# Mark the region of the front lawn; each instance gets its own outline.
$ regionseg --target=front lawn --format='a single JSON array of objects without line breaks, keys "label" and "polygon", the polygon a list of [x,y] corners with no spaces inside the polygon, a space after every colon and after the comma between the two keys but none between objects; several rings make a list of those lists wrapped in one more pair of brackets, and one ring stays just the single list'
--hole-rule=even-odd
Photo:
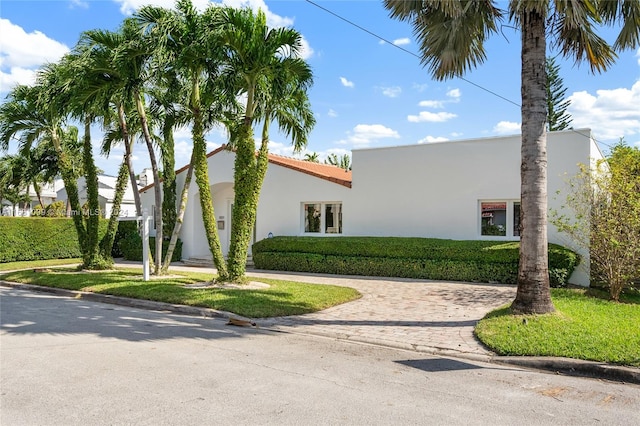
[{"label": "front lawn", "polygon": [[8,262],[0,263],[0,271],[19,270],[21,269],[46,267],[60,265],[67,265],[78,264],[82,263],[82,259],[78,258],[71,258],[67,259],[53,259],[33,261],[22,261]]},{"label": "front lawn", "polygon": [[121,269],[97,272],[80,272],[74,269],[63,268],[36,272],[32,270],[18,271],[0,275],[0,279],[8,281],[141,299],[177,304],[203,307],[230,312],[249,318],[260,318],[303,314],[321,310],[359,298],[361,294],[351,288],[327,285],[321,285],[269,279],[259,279],[271,287],[255,290],[244,289],[185,288],[185,284],[201,283],[211,279],[211,274],[184,272],[170,272],[173,277],[143,281],[140,269]]},{"label": "front lawn", "polygon": [[475,332],[478,338],[491,349],[501,355],[550,356],[565,357],[634,366],[640,366],[640,296],[638,292],[625,294],[621,299],[622,303],[605,300],[606,293],[595,290],[552,289],[552,300],[558,312],[539,316],[511,315],[508,307],[503,307],[490,313],[478,323]]}]

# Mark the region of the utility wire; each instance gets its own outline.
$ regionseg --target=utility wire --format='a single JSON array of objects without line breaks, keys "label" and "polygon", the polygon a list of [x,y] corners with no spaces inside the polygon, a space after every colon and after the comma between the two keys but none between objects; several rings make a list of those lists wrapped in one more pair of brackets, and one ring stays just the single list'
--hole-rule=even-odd
[{"label": "utility wire", "polygon": [[[308,3],[360,30],[412,56],[421,60],[422,58],[417,54],[394,43],[366,28],[326,8],[311,0],[304,0]],[[520,104],[505,97],[489,89],[471,81],[463,77],[458,76],[459,79],[486,92],[520,108]],[[596,143],[604,145],[612,149],[613,146],[603,142],[599,141],[592,136],[591,137]],[[577,131],[573,129],[568,129],[582,136],[589,138],[589,136]]]}]

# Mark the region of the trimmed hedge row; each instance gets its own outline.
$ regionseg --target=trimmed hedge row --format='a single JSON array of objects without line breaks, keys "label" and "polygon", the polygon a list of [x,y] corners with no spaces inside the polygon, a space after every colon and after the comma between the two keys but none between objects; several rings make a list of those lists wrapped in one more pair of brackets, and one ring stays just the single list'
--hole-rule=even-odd
[{"label": "trimmed hedge row", "polygon": [[[112,252],[113,258],[122,257],[127,260],[138,261],[142,261],[142,239],[138,232],[138,226],[136,221],[122,221],[118,223],[118,229],[116,234]],[[178,239],[172,257],[172,261],[180,261],[182,256],[182,241]],[[149,245],[151,253],[155,254],[155,237],[149,237]],[[168,239],[163,242],[163,262],[169,243]]]},{"label": "trimmed hedge row", "polygon": [[[18,217],[0,217],[0,263],[19,261],[23,261],[72,258],[81,257],[81,254],[77,238],[77,233],[71,218]],[[100,221],[100,234],[103,235],[106,230],[107,221]]]},{"label": "trimmed hedge row", "polygon": [[[260,269],[337,274],[397,277],[459,281],[508,283],[513,284],[518,280],[519,242],[467,241],[418,238],[383,237],[276,237],[259,241],[253,245],[252,255],[255,266]],[[551,285],[555,287],[565,287],[573,271],[580,261],[579,255],[565,247],[549,244],[549,264]]]}]

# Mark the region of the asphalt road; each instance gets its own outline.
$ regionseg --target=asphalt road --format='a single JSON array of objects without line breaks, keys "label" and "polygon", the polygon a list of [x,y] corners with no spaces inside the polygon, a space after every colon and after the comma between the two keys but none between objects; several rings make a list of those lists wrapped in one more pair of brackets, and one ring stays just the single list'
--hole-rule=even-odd
[{"label": "asphalt road", "polygon": [[128,424],[179,425],[183,424],[290,425],[342,424],[347,425],[445,424],[502,425],[640,424],[640,386],[558,375],[458,359],[434,357],[412,352],[309,336],[229,326],[221,319],[201,318],[134,309],[0,287],[0,425],[115,425]]}]

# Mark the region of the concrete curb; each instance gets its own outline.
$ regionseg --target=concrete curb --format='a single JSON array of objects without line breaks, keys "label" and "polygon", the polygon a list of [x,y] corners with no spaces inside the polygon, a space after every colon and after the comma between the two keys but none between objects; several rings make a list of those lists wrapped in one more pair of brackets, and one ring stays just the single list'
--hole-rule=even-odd
[{"label": "concrete curb", "polygon": [[[447,349],[389,341],[384,341],[341,333],[311,332],[299,333],[278,329],[276,324],[267,320],[267,324],[257,329],[275,332],[311,335],[334,339],[423,353],[438,356],[457,358],[472,361],[507,365],[558,373],[573,376],[586,377],[640,385],[640,369],[596,362],[557,357],[524,357],[474,354]],[[11,282],[0,280],[0,286],[35,292],[45,293],[102,303],[106,303],[135,308],[169,312],[180,314],[214,318],[227,319],[231,317],[250,320],[231,313],[208,308],[196,307],[93,293]]]},{"label": "concrete curb", "polygon": [[595,378],[635,384],[640,385],[640,369],[631,367],[620,366],[598,362],[556,357],[531,357],[497,356],[491,358],[494,363],[524,367],[539,370],[545,370],[567,375]]}]

